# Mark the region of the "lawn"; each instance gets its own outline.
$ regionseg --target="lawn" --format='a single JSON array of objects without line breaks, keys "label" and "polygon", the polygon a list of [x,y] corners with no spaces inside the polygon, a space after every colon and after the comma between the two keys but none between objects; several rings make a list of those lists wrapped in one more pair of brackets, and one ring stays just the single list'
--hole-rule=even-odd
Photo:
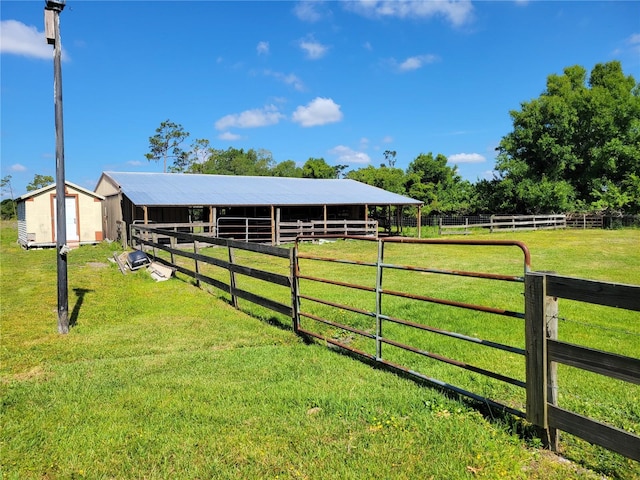
[{"label": "lawn", "polygon": [[[115,244],[82,247],[69,253],[69,304],[73,326],[66,337],[56,334],[56,266],[54,250],[24,251],[16,245],[16,225],[2,223],[0,249],[1,272],[0,363],[1,410],[0,457],[3,478],[98,478],[243,478],[351,479],[374,478],[542,478],[640,478],[639,464],[607,452],[572,452],[570,463],[538,448],[536,440],[515,433],[511,421],[487,419],[470,405],[331,351],[320,344],[306,344],[285,326],[258,312],[252,316],[231,308],[224,294],[197,288],[184,276],[156,284],[143,270],[125,276],[108,260],[118,248]],[[575,254],[579,240],[557,234],[551,248],[534,233],[523,240],[532,246],[534,268],[629,283],[640,283],[638,245],[640,231],[623,230],[592,237],[593,255]]]}]

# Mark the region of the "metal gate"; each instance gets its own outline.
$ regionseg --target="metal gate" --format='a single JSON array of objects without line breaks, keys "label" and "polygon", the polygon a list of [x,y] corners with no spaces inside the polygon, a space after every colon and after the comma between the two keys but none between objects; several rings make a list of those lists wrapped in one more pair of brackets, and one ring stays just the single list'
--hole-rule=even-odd
[{"label": "metal gate", "polygon": [[[298,333],[310,336],[431,384],[445,388],[521,417],[525,417],[525,358],[523,285],[526,272],[530,270],[530,255],[526,245],[517,241],[446,240],[401,238],[339,237],[326,236],[324,241],[341,241],[339,258],[315,255],[312,246],[300,251],[301,244],[296,241],[294,273],[294,328]],[[474,261],[468,258],[460,262],[461,268],[440,265],[438,254],[439,250],[464,246],[490,250],[501,259],[495,266],[498,271],[482,272],[464,268]],[[465,299],[465,292],[478,291],[470,286],[476,281],[489,282],[500,298],[502,290],[493,284],[510,284],[513,297],[503,306]],[[485,395],[473,393],[465,375],[480,376],[521,391],[522,400],[505,402],[494,398],[499,389],[481,390]],[[468,357],[469,343],[479,347],[486,347],[512,357],[502,365],[492,365],[498,357],[478,355],[476,363]],[[502,329],[501,321],[512,322],[508,329],[517,332],[515,340],[511,333],[496,340],[477,335],[475,330],[482,330],[489,336],[493,328],[490,319],[498,320],[495,330]],[[459,382],[437,379],[434,374],[433,362],[447,365],[446,369],[464,372]],[[456,354],[440,351],[447,348],[440,339],[465,345],[462,350],[452,347],[463,358],[453,358]],[[454,325],[462,312],[466,312],[467,323],[457,332]],[[397,244],[403,244],[404,258],[396,252],[388,252]],[[515,372],[502,372],[507,363],[518,365]],[[499,267],[508,263],[512,271],[503,273]],[[350,255],[349,244],[358,252]],[[422,249],[429,249],[431,256],[424,255]],[[446,318],[455,308],[459,312]],[[369,254],[370,261],[361,260]]]}]

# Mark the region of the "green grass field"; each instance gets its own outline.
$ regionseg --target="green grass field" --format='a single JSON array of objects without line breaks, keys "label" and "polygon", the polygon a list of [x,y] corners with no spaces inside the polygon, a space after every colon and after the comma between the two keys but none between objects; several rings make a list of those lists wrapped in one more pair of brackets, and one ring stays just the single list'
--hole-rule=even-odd
[{"label": "green grass field", "polygon": [[[336,353],[318,344],[306,344],[291,332],[286,320],[242,301],[240,306],[253,316],[229,307],[227,294],[198,289],[184,276],[157,284],[143,271],[124,275],[108,260],[118,246],[105,244],[73,250],[69,256],[69,304],[73,326],[66,337],[56,334],[56,267],[54,250],[24,251],[17,246],[15,225],[3,222],[1,233],[0,454],[2,478],[105,478],[295,478],[299,479],[494,478],[640,478],[638,463],[570,438],[565,445],[568,463],[538,448],[535,440],[516,434],[513,422],[487,419],[466,403]],[[532,249],[533,269],[640,285],[640,231],[636,230],[581,232],[533,232],[517,236]],[[612,400],[638,405],[637,389],[630,400],[615,392],[587,405],[595,411]],[[632,428],[639,424],[640,413],[622,407],[618,417]],[[638,318],[616,320],[615,329],[639,333]],[[346,252],[339,244],[305,246],[328,255]],[[567,336],[585,330],[581,323],[566,322]],[[265,295],[288,302],[287,292],[276,288]],[[265,262],[264,268],[287,272],[285,264]],[[568,321],[582,312],[568,309]],[[362,256],[356,247],[349,255]]]}]

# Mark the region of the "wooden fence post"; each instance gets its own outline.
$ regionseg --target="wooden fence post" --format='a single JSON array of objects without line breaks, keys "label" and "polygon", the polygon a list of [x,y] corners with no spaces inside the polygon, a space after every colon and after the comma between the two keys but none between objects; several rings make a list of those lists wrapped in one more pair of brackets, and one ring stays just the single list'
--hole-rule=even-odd
[{"label": "wooden fence post", "polygon": [[[170,239],[170,245],[172,249],[176,249],[177,245],[176,237],[175,236],[171,236]],[[173,251],[170,253],[171,257],[171,262],[174,266],[176,264],[175,260],[175,256],[173,252]]]},{"label": "wooden fence post", "polygon": [[235,264],[235,260],[234,249],[228,245],[228,255],[230,266],[229,264],[230,282],[230,292],[232,305],[237,309],[238,307],[238,300],[235,294],[236,284],[236,278],[235,273],[233,270],[233,265]]},{"label": "wooden fence post", "polygon": [[525,276],[525,340],[526,362],[526,412],[527,420],[537,427],[538,433],[546,447],[557,449],[558,431],[549,428],[547,402],[555,403],[557,399],[557,389],[556,364],[550,365],[548,361],[547,350],[547,338],[557,336],[557,303],[555,299],[546,295],[546,272],[527,272]]},{"label": "wooden fence post", "polygon": [[[539,433],[543,433],[548,426],[546,389],[547,383],[545,327],[544,311],[545,291],[545,275],[537,272],[530,272],[525,274],[525,335],[526,379],[526,412],[527,420],[538,427]],[[547,435],[542,435],[543,441]]]},{"label": "wooden fence post", "polygon": [[[200,287],[201,285],[199,277],[200,273],[199,265],[199,261],[196,259],[194,260],[195,264],[196,282],[196,286]],[[194,239],[194,254],[199,254],[199,248],[198,241]]]},{"label": "wooden fence post", "polygon": [[[558,340],[558,301],[556,297],[545,296],[544,314],[546,322],[546,339]],[[553,405],[557,405],[558,401],[558,387],[557,366],[557,362],[552,362],[547,359],[547,403]],[[547,427],[548,431],[549,447],[552,451],[557,452],[559,445],[559,429]]]},{"label": "wooden fence post", "polygon": [[298,287],[299,289],[298,280],[298,268],[297,245],[295,247],[290,249],[290,270],[292,317],[292,323],[294,334],[299,334],[299,308]]}]

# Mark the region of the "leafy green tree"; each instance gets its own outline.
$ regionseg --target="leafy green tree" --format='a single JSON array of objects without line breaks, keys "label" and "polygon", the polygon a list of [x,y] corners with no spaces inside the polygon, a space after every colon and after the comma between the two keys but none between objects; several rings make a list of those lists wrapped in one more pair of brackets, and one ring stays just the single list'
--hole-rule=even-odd
[{"label": "leafy green tree", "polygon": [[286,160],[275,165],[271,170],[271,175],[278,177],[295,177],[299,178],[302,177],[302,168],[297,166],[295,161],[291,160]]},{"label": "leafy green tree", "polygon": [[55,182],[53,176],[36,174],[35,173],[33,181],[26,186],[26,191],[34,191],[52,184]]},{"label": "leafy green tree", "polygon": [[189,169],[189,173],[200,173],[226,175],[265,176],[270,176],[274,163],[271,152],[262,149],[258,150],[250,149],[246,151],[230,147],[226,150],[211,149],[208,156],[207,160],[201,163],[192,163]]},{"label": "leafy green tree", "polygon": [[423,211],[428,214],[467,214],[473,209],[472,201],[474,190],[470,182],[463,180],[457,172],[457,167],[447,165],[448,158],[441,153],[434,156],[431,152],[427,154],[421,154],[409,164],[407,169],[406,188],[409,196],[424,202]]},{"label": "leafy green tree", "polygon": [[499,144],[496,168],[499,180],[508,182],[515,187],[510,189],[514,197],[512,207],[518,205],[522,213],[534,213],[540,211],[564,211],[580,208],[596,211],[622,211],[633,213],[639,212],[635,194],[635,180],[640,174],[640,87],[632,76],[624,76],[620,62],[615,61],[594,66],[588,79],[586,70],[580,66],[566,67],[563,75],[549,75],[546,88],[540,97],[521,104],[521,110],[510,112],[513,122],[513,131],[505,136]]},{"label": "leafy green tree", "polygon": [[383,164],[378,168],[371,165],[347,173],[346,178],[354,180],[392,192],[404,195],[406,194],[405,185],[405,174],[403,170],[398,168],[387,167]]},{"label": "leafy green tree", "polygon": [[0,188],[3,194],[9,193],[10,197],[2,201],[1,210],[2,219],[6,219],[15,218],[17,215],[16,211],[16,207],[11,181],[12,177],[11,175],[7,175],[0,180]]},{"label": "leafy green tree", "polygon": [[327,164],[323,158],[309,158],[302,167],[302,176],[306,178],[327,179],[336,178],[338,174],[335,168]]},{"label": "leafy green tree", "polygon": [[17,217],[16,210],[16,202],[12,199],[8,198],[1,201],[0,206],[0,218],[4,220],[8,220],[13,219]]},{"label": "leafy green tree", "polygon": [[188,172],[198,169],[193,165],[198,165],[207,161],[213,152],[208,139],[196,139],[191,146],[191,150],[184,155],[180,156],[169,169],[172,172]]},{"label": "leafy green tree", "polygon": [[160,126],[154,131],[157,133],[149,138],[149,146],[150,152],[144,155],[150,161],[163,161],[163,172],[167,173],[167,159],[173,159],[174,167],[175,171],[184,171],[188,165],[188,153],[181,148],[182,143],[191,135],[183,129],[182,125],[174,123],[168,120],[161,122]]}]

